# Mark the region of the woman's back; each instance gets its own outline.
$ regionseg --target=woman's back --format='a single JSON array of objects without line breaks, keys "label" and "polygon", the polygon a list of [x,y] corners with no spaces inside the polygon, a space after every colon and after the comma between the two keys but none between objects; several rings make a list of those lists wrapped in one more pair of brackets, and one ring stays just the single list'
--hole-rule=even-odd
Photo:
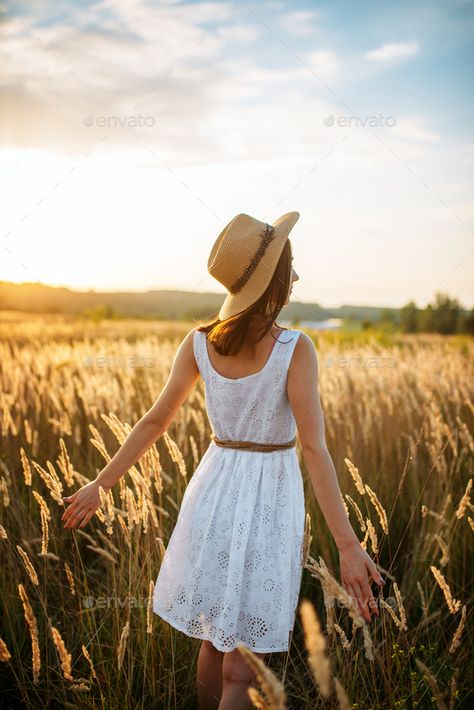
[{"label": "woman's back", "polygon": [[264,366],[256,373],[237,378],[225,377],[216,370],[210,361],[206,332],[197,330],[194,333],[194,352],[197,365],[205,384],[207,413],[214,433],[218,438],[269,443],[285,443],[296,436],[296,423],[288,399],[286,390],[287,374],[294,348],[301,330],[286,330],[280,331]]}]

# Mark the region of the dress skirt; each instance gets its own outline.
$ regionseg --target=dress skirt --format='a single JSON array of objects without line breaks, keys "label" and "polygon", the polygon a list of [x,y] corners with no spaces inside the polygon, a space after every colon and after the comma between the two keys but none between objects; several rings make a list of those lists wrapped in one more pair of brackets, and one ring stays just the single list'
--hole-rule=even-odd
[{"label": "dress skirt", "polygon": [[153,611],[174,627],[191,637],[210,640],[219,651],[230,652],[241,643],[255,652],[287,651],[294,624],[301,581],[305,510],[302,476],[295,449],[260,452],[225,448],[211,442],[185,490],[177,520],[166,550],[154,589]]}]

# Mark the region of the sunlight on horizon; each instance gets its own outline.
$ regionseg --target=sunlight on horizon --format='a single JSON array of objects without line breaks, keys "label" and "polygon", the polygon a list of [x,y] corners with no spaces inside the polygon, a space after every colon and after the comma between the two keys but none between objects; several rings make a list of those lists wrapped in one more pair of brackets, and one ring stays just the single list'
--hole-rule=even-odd
[{"label": "sunlight on horizon", "polygon": [[[472,30],[467,22],[455,21],[464,11],[436,6],[452,29],[439,56],[435,51],[441,19],[427,4],[408,33],[392,8],[379,8],[390,36],[373,25],[370,7],[362,3],[359,17],[352,17],[353,29],[360,29],[357,43],[329,4],[314,12],[297,2],[292,12],[282,3],[258,2],[258,10],[271,13],[273,33],[237,5],[231,9],[224,3],[179,3],[154,7],[139,0],[140,20],[128,4],[110,2],[106,19],[99,2],[86,5],[63,6],[64,14],[55,14],[53,4],[46,2],[41,13],[26,4],[13,10],[0,27],[5,116],[0,141],[0,184],[4,201],[0,219],[0,280],[16,282],[33,281],[83,290],[112,291],[163,289],[224,293],[224,288],[207,273],[207,257],[220,231],[240,211],[271,223],[286,212],[297,210],[301,215],[291,234],[297,274],[293,300],[335,307],[344,303],[399,307],[412,299],[423,305],[441,290],[468,308],[474,305],[472,282],[472,103],[468,102],[466,62]],[[167,29],[163,48],[152,40],[158,23]],[[148,117],[148,124],[135,128],[127,123],[136,113]],[[102,67],[103,55],[108,57],[107,72]],[[83,31],[84,23],[98,34]]]}]

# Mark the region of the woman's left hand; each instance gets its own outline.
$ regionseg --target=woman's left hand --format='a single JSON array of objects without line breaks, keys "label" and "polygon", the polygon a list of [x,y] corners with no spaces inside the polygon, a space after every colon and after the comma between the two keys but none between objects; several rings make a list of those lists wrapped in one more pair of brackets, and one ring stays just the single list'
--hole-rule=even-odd
[{"label": "woman's left hand", "polygon": [[380,613],[369,583],[371,577],[375,582],[381,586],[385,584],[372,559],[363,548],[358,540],[356,540],[349,545],[339,549],[341,581],[342,585],[355,603],[358,604],[362,616],[369,623],[371,619],[371,611],[380,619]]},{"label": "woman's left hand", "polygon": [[64,528],[72,528],[76,527],[83,528],[91,519],[101,504],[99,489],[99,485],[96,481],[92,481],[82,487],[72,495],[63,497],[64,501],[69,504],[61,518],[64,524]]}]

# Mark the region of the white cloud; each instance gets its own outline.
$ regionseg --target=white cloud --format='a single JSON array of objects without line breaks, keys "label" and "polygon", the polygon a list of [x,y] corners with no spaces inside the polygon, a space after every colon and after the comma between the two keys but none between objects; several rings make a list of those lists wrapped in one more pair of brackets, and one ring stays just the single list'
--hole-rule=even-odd
[{"label": "white cloud", "polygon": [[441,135],[438,133],[426,127],[426,120],[420,117],[397,117],[397,123],[394,129],[394,133],[399,138],[403,140],[412,141],[422,143],[431,143],[433,144],[441,142]]},{"label": "white cloud", "polygon": [[283,14],[278,17],[278,23],[288,33],[298,36],[308,36],[315,33],[314,21],[320,16],[318,12],[306,10],[298,10]]},{"label": "white cloud", "polygon": [[224,39],[234,42],[243,42],[241,43],[251,42],[257,39],[261,34],[261,29],[255,25],[239,25],[236,24],[232,25],[227,25],[219,28],[217,34]]},{"label": "white cloud", "polygon": [[386,43],[375,49],[366,52],[364,56],[370,61],[376,61],[380,62],[409,57],[417,54],[420,48],[418,42],[414,41],[409,42],[402,42]]},{"label": "white cloud", "polygon": [[340,62],[336,54],[329,50],[315,50],[305,55],[306,63],[317,76],[317,77],[326,80],[333,79],[339,74]]}]

